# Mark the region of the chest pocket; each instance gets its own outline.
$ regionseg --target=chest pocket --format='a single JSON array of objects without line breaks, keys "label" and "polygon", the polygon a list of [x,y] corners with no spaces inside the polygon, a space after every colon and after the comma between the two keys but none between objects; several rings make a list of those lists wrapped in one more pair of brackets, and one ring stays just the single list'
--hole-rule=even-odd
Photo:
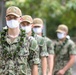
[{"label": "chest pocket", "polygon": [[64,45],[60,46],[62,45],[58,46],[58,45],[54,48],[56,48],[56,56],[61,59],[66,60],[70,59],[69,58],[69,48],[68,50],[69,46],[69,42],[67,41]]},{"label": "chest pocket", "polygon": [[61,53],[63,55],[67,55],[69,53],[68,48],[69,44],[64,44],[66,45],[62,48]]},{"label": "chest pocket", "polygon": [[62,45],[58,44],[55,44],[54,48],[55,52],[56,55],[61,54],[61,55],[65,55],[65,54],[69,53],[68,46],[69,48],[69,44],[68,39],[66,43]]}]

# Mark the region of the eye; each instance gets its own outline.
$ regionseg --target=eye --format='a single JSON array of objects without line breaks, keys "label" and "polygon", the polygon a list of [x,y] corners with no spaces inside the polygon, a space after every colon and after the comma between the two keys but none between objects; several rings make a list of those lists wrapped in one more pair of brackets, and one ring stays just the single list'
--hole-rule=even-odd
[{"label": "eye", "polygon": [[6,16],[7,21],[8,20],[15,19],[15,20],[19,17],[17,17],[13,15],[10,15]]},{"label": "eye", "polygon": [[34,28],[40,28],[40,26],[34,26]]},{"label": "eye", "polygon": [[31,24],[28,22],[24,21],[20,24],[23,26],[29,26]]},{"label": "eye", "polygon": [[21,24],[21,26],[27,26],[25,24]]}]

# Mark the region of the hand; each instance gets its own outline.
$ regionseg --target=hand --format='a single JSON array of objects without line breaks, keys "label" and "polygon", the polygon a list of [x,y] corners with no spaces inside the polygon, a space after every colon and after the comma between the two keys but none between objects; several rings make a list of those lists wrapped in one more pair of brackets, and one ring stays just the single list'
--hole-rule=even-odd
[{"label": "hand", "polygon": [[65,73],[66,72],[62,69],[58,71],[57,74],[58,75],[64,75]]}]

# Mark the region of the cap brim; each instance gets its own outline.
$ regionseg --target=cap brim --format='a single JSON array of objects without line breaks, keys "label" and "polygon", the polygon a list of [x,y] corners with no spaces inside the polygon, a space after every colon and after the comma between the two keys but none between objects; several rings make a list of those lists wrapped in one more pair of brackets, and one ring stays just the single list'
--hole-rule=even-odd
[{"label": "cap brim", "polygon": [[21,17],[20,16],[14,13],[10,13],[5,16],[12,15],[13,15],[17,17]]},{"label": "cap brim", "polygon": [[27,20],[22,20],[21,22],[27,21],[25,22],[33,23]]},{"label": "cap brim", "polygon": [[42,24],[33,24],[33,26],[42,26]]},{"label": "cap brim", "polygon": [[56,31],[56,32],[63,33],[65,31],[57,30]]}]

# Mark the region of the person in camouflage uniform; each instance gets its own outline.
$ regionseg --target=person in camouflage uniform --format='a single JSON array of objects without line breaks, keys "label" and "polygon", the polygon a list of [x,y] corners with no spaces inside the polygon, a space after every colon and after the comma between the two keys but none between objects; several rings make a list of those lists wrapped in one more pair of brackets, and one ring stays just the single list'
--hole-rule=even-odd
[{"label": "person in camouflage uniform", "polygon": [[[23,15],[21,18],[20,26],[22,30],[26,30],[25,31],[26,36],[31,44],[34,42],[32,41],[37,41],[31,36],[32,32],[32,26],[33,20],[31,16],[29,15]],[[36,63],[34,64],[35,63],[30,63],[30,61],[29,60],[32,59],[33,54],[32,56],[33,53],[30,52],[29,56],[28,61],[31,68],[31,75],[38,75],[38,68]],[[37,53],[39,57],[39,50],[37,48]],[[28,66],[28,69],[30,72],[29,68]],[[34,46],[36,49],[35,45]],[[34,49],[34,48],[33,47],[33,49]]]},{"label": "person in camouflage uniform", "polygon": [[53,67],[53,58],[54,54],[53,56],[54,52],[54,45],[52,40],[45,36],[46,43],[47,49],[48,54],[49,54],[47,59],[48,61],[48,69],[47,67],[48,71],[48,75],[52,75]]},{"label": "person in camouflage uniform", "polygon": [[54,72],[53,70],[54,74],[52,75],[72,75],[71,70],[71,68],[75,60],[76,50],[75,44],[71,39],[66,37],[68,33],[68,27],[66,25],[62,24],[58,26],[57,31],[56,29],[58,39],[55,43],[54,50],[55,61],[54,62]]},{"label": "person in camouflage uniform", "polygon": [[[52,40],[45,36],[45,37],[43,37],[46,44],[47,51],[46,52],[48,53],[48,75],[52,75],[53,65],[50,64],[54,64],[52,62],[53,59],[52,58],[53,56],[52,55],[55,52],[53,51],[54,50],[54,46]],[[35,18],[33,23],[34,24],[34,27],[39,28],[40,27],[41,29],[40,31],[41,31],[42,34],[43,22],[41,18]],[[47,66],[46,66],[45,70],[43,71],[43,75],[46,75],[47,74]],[[46,62],[46,65],[47,65],[47,60],[45,61]],[[37,34],[38,34],[38,33]],[[42,36],[42,35],[41,35]],[[44,62],[43,62],[44,63]],[[45,65],[45,64],[44,65]],[[44,67],[43,68],[44,68]]]},{"label": "person in camouflage uniform", "polygon": [[38,64],[39,62],[39,58],[37,52],[38,46],[36,41],[32,41],[32,42],[31,46],[30,43],[28,39],[26,37],[25,32],[24,30],[20,30],[19,28],[19,24],[21,20],[20,16],[22,16],[21,10],[17,7],[15,6],[11,6],[7,8],[6,13],[6,20],[7,28],[4,28],[3,31],[0,32],[0,75],[28,75],[27,72],[27,60],[29,56],[29,54],[33,53],[31,57],[32,57],[29,61],[33,62],[34,64]]},{"label": "person in camouflage uniform", "polygon": [[44,36],[43,38],[42,35],[43,21],[39,18],[34,18],[33,23],[33,32],[36,34],[34,36],[38,43],[39,47],[40,51],[39,49],[39,53],[41,60],[41,65],[42,71],[42,75],[46,75],[47,69],[47,57],[48,55],[46,43]]}]

